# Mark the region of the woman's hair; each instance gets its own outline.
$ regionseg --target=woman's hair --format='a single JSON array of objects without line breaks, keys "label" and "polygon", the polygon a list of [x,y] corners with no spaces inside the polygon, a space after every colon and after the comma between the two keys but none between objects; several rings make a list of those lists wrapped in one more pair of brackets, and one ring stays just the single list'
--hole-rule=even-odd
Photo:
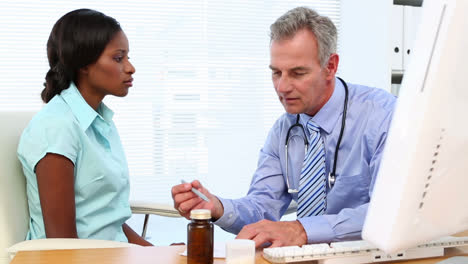
[{"label": "woman's hair", "polygon": [[319,61],[322,67],[326,65],[329,57],[332,53],[336,53],[337,39],[337,29],[331,20],[327,17],[319,15],[318,13],[311,9],[306,7],[297,7],[287,12],[276,20],[270,27],[270,37],[271,41],[286,39],[291,38],[299,31],[303,29],[308,29],[313,33],[317,41],[318,49]]},{"label": "woman's hair", "polygon": [[45,77],[46,81],[41,96],[42,100],[47,103],[56,95],[69,86],[72,81],[76,83],[79,70],[84,67],[97,61],[106,46],[118,32],[122,30],[119,23],[115,19],[95,10],[85,9],[79,9],[67,13],[56,22],[52,30],[47,43],[47,54],[50,68]]}]

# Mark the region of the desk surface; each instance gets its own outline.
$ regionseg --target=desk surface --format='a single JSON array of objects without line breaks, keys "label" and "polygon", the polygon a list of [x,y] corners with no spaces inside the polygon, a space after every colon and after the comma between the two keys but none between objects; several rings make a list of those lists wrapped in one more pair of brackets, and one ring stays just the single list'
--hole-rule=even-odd
[{"label": "desk surface", "polygon": [[[62,250],[38,251],[29,251],[19,252],[10,264],[24,264],[28,263],[43,264],[61,264],[65,263],[72,264],[87,264],[91,263],[108,264],[128,264],[132,263],[145,264],[163,263],[168,264],[187,264],[187,258],[178,254],[185,250],[185,246],[165,246],[161,247],[142,247],[120,248],[98,249]],[[468,249],[461,249],[453,248],[446,250],[446,256],[437,258],[415,260],[398,262],[399,263],[424,264],[434,264],[450,256],[461,255],[468,256]],[[256,264],[267,264],[269,262],[262,258],[262,250],[258,250],[256,256]],[[225,259],[215,259],[214,264],[225,263]]]}]

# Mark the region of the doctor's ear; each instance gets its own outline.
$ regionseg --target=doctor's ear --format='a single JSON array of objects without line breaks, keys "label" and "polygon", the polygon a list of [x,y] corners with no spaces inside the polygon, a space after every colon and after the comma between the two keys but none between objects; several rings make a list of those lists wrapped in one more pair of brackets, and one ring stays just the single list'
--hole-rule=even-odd
[{"label": "doctor's ear", "polygon": [[338,66],[339,62],[339,55],[335,53],[334,53],[330,55],[328,62],[326,66],[327,74],[327,80],[328,78],[330,79],[334,78],[337,71]]}]

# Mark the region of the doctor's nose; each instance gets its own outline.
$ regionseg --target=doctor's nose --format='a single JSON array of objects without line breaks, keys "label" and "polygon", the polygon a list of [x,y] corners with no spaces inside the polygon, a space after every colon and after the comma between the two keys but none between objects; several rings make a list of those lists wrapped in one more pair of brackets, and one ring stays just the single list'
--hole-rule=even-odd
[{"label": "doctor's nose", "polygon": [[282,93],[286,93],[292,90],[292,86],[293,87],[290,80],[287,76],[281,76],[281,77],[277,79],[276,84],[276,88],[277,92]]}]

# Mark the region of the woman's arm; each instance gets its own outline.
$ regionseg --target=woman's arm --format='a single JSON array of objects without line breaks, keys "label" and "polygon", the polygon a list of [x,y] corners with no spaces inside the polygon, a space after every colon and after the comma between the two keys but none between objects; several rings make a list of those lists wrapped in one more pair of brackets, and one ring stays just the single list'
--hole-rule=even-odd
[{"label": "woman's arm", "polygon": [[74,176],[74,165],[69,159],[64,156],[56,154],[48,153],[45,157],[40,160],[36,166],[36,172],[38,188],[46,236],[48,238],[78,238],[76,226],[75,211]]},{"label": "woman's arm", "polygon": [[[39,161],[36,167],[36,172],[41,206],[46,235],[47,238],[78,238],[76,227],[75,210],[74,177],[74,164],[67,158],[61,155],[49,153]],[[128,242],[144,246],[152,246],[152,244],[142,238],[126,224],[122,225],[125,235],[127,236]]]},{"label": "woman's arm", "polygon": [[124,223],[122,227],[125,234],[127,238],[129,243],[137,244],[143,246],[152,246],[154,245],[144,239],[135,232],[131,227]]}]

